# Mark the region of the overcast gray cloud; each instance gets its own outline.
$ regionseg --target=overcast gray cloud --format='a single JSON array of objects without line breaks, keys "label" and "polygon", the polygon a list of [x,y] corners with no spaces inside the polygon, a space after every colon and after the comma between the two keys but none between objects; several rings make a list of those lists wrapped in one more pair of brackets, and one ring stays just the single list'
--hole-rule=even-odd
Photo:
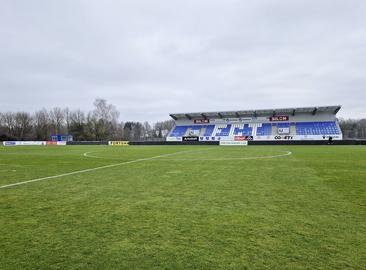
[{"label": "overcast gray cloud", "polygon": [[17,110],[33,111],[42,107],[65,106],[90,110],[93,100],[98,97],[105,98],[119,109],[123,120],[164,120],[170,112],[208,111],[320,105],[344,105],[340,116],[358,118],[366,116],[366,0],[300,0],[213,0],[155,1],[145,0],[123,1],[109,0],[100,1],[0,0],[0,111]]}]

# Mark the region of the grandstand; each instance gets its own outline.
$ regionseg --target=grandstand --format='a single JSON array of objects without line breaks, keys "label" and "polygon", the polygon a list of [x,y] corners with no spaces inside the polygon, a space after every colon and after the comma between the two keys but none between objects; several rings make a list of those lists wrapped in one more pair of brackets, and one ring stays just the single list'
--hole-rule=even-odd
[{"label": "grandstand", "polygon": [[321,107],[311,107],[293,108],[237,111],[211,112],[187,113],[175,113],[169,115],[175,120],[175,126],[169,133],[167,137],[167,141],[182,141],[192,139],[193,137],[200,141],[231,141],[252,140],[265,141],[288,140],[327,140],[331,137],[335,140],[342,140],[342,133],[337,120],[336,115],[342,106],[323,106]]}]

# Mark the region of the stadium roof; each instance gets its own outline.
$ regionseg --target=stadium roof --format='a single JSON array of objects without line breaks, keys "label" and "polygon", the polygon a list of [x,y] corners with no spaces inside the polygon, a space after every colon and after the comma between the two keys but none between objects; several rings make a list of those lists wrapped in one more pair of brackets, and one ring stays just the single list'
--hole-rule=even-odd
[{"label": "stadium roof", "polygon": [[336,115],[341,108],[340,104],[336,106],[330,106],[310,107],[290,108],[270,109],[248,110],[229,111],[207,112],[185,113],[174,113],[169,115],[175,120],[182,119],[207,119],[230,118],[253,117],[260,116],[264,116],[271,115],[271,116],[287,114],[295,116],[298,113],[310,113],[314,115],[320,112],[330,112]]}]

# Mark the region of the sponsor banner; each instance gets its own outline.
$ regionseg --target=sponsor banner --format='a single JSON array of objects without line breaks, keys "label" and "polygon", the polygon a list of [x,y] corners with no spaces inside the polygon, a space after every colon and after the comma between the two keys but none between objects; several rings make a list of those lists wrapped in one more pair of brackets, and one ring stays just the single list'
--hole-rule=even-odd
[{"label": "sponsor banner", "polygon": [[47,145],[47,142],[45,141],[4,141],[3,144],[5,146],[43,146]]},{"label": "sponsor banner", "polygon": [[289,121],[289,116],[285,115],[280,115],[282,116],[277,116],[269,117],[269,120],[272,121]]},{"label": "sponsor banner", "polygon": [[294,140],[294,136],[286,135],[284,136],[278,135],[273,137],[275,138],[273,139],[278,140]]},{"label": "sponsor banner", "polygon": [[[213,124],[223,124],[240,123],[246,123],[255,121],[258,118],[224,118],[222,119],[210,119],[210,123]],[[268,119],[264,118],[264,121]]]},{"label": "sponsor banner", "polygon": [[252,119],[258,120],[256,121],[260,123],[261,123],[269,121],[268,120],[268,118],[266,117],[257,117]]},{"label": "sponsor banner", "polygon": [[256,119],[257,118],[240,118],[240,121],[243,122],[250,122]]},{"label": "sponsor banner", "polygon": [[201,130],[191,130],[188,135],[189,136],[197,136],[198,138],[200,131]]},{"label": "sponsor banner", "polygon": [[4,141],[3,144],[5,146],[15,146],[16,144],[16,142],[14,141]]},{"label": "sponsor banner", "polygon": [[206,124],[210,123],[210,120],[208,119],[195,119],[194,122],[194,124]]},{"label": "sponsor banner", "polygon": [[59,146],[66,146],[67,144],[67,142],[65,141],[58,141],[57,144]]},{"label": "sponsor banner", "polygon": [[181,138],[183,139],[181,140],[186,141],[199,141],[199,137],[197,136],[185,136]]},{"label": "sponsor banner", "polygon": [[108,145],[113,146],[127,146],[129,145],[129,141],[110,141],[109,140]]},{"label": "sponsor banner", "polygon": [[253,140],[253,136],[234,136],[234,141],[244,141]]},{"label": "sponsor banner", "polygon": [[279,140],[296,140],[296,136],[288,135],[277,135],[275,136],[255,136],[254,139],[255,140],[261,141],[262,140],[276,141]]},{"label": "sponsor banner", "polygon": [[290,134],[290,128],[289,127],[287,128],[278,128],[278,133],[281,135],[286,135]]},{"label": "sponsor banner", "polygon": [[292,137],[295,139],[293,140],[329,140],[329,139],[331,136],[333,140],[342,140],[343,138],[343,136],[341,135],[296,135]]},{"label": "sponsor banner", "polygon": [[252,136],[241,136],[227,137],[229,136],[224,137],[206,136],[202,136],[198,138],[200,139],[198,140],[203,141],[250,141],[254,139],[254,137]]},{"label": "sponsor banner", "polygon": [[65,141],[47,141],[47,146],[63,146],[67,145],[67,142]]},{"label": "sponsor banner", "polygon": [[271,141],[290,140],[295,140],[299,141],[304,140],[329,140],[329,137],[332,137],[334,141],[335,140],[341,140],[343,139],[342,135],[329,135],[325,136],[321,135],[278,135],[274,136],[254,136],[254,140],[257,141],[264,141],[266,140]]},{"label": "sponsor banner", "polygon": [[55,141],[47,141],[47,145],[49,146],[53,146],[57,145],[57,142]]},{"label": "sponsor banner", "polygon": [[213,124],[227,124],[228,120],[227,122],[225,119],[210,119],[210,123]]},{"label": "sponsor banner", "polygon": [[234,141],[245,141],[246,139],[246,137],[244,136],[234,136]]},{"label": "sponsor banner", "polygon": [[274,140],[273,136],[254,136],[254,141],[258,141],[257,140],[259,141]]},{"label": "sponsor banner", "polygon": [[229,123],[241,123],[243,120],[239,118],[227,118],[225,119],[229,125]]},{"label": "sponsor banner", "polygon": [[343,136],[341,135],[296,135],[295,137],[294,135],[294,140],[329,140],[329,139],[331,136],[333,140],[342,140],[343,138]]},{"label": "sponsor banner", "polygon": [[182,137],[167,137],[167,139],[165,140],[170,141],[182,141]]},{"label": "sponsor banner", "polygon": [[248,141],[220,141],[220,145],[225,146],[246,146],[248,145]]},{"label": "sponsor banner", "polygon": [[199,136],[199,141],[220,141],[221,139],[221,137],[209,136],[201,136],[200,138]]}]

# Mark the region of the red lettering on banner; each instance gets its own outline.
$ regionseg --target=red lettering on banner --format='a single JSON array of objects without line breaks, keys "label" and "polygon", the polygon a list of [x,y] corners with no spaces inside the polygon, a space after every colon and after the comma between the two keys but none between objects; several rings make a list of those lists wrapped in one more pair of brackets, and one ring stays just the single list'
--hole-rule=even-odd
[{"label": "red lettering on banner", "polygon": [[289,121],[289,116],[282,115],[284,116],[274,116],[269,118],[270,121]]},{"label": "red lettering on banner", "polygon": [[209,119],[195,119],[194,122],[196,124],[206,124],[210,123]]}]

